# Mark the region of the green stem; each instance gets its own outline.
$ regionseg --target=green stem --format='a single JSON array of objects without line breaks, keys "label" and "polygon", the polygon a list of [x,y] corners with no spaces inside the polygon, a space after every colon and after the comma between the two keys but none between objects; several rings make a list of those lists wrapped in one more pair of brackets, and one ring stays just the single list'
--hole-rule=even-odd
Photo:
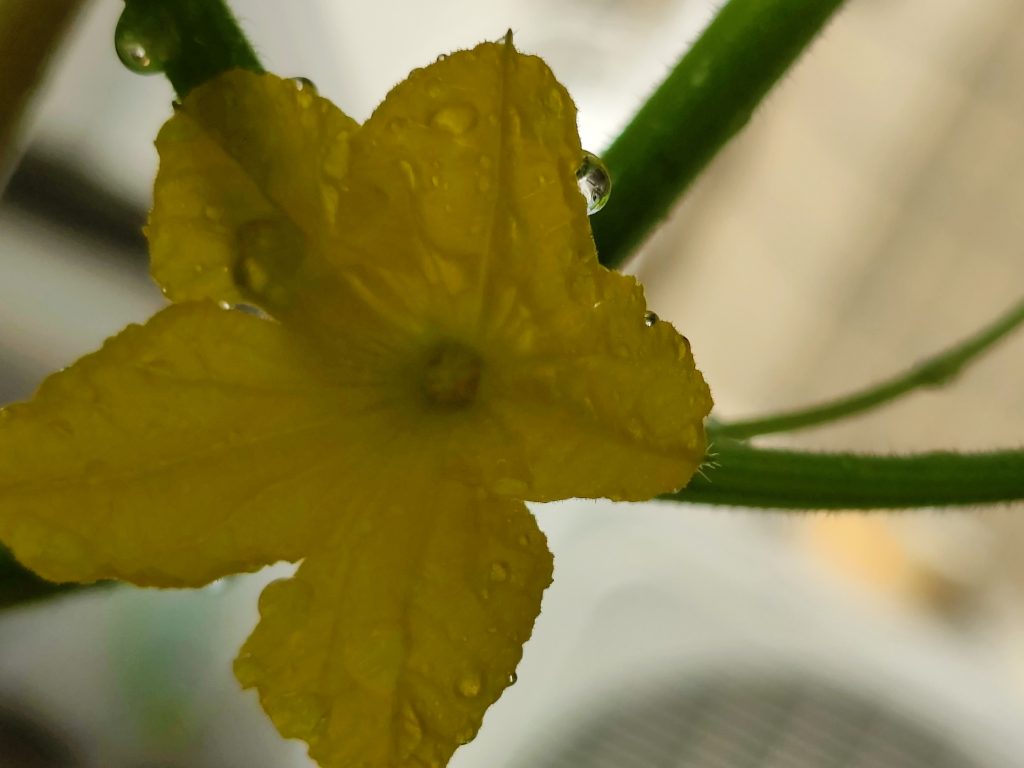
[{"label": "green stem", "polygon": [[838,399],[803,409],[778,413],[759,418],[728,423],[716,422],[709,426],[708,431],[713,440],[727,438],[740,440],[760,435],[796,430],[842,419],[884,404],[918,388],[943,386],[953,380],[968,364],[1024,323],[1024,299],[992,323],[959,344],[921,363],[910,370],[872,387]]},{"label": "green stem", "polygon": [[730,0],[603,155],[613,180],[613,193],[607,206],[590,220],[602,264],[617,267],[665,215],[673,203],[723,145],[746,124],[756,106],[817,34],[843,0]]},{"label": "green stem", "polygon": [[[115,39],[119,55],[129,68],[142,73],[164,72],[180,98],[184,97],[190,90],[226,70],[240,68],[263,72],[262,65],[224,0],[125,0],[125,8],[116,28]],[[139,44],[146,55],[143,61],[133,60],[131,47]]]},{"label": "green stem", "polygon": [[714,462],[693,479],[687,488],[661,498],[691,503],[788,510],[884,509],[967,506],[1024,500],[1024,449],[968,454],[938,452],[896,456],[874,456],[845,453],[830,454],[759,448],[739,443],[727,443],[718,447]]}]

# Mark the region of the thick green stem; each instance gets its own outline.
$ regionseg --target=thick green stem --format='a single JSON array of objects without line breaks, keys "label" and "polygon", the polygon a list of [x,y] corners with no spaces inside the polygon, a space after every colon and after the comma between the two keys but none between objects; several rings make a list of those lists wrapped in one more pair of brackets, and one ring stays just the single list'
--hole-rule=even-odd
[{"label": "thick green stem", "polygon": [[1024,299],[1015,307],[975,334],[957,345],[927,360],[910,370],[869,388],[838,399],[804,409],[773,414],[755,419],[726,423],[716,422],[707,429],[713,440],[722,438],[745,439],[760,435],[790,431],[835,421],[874,408],[919,388],[941,386],[947,384],[980,355],[1024,323]]},{"label": "thick green stem", "polygon": [[603,155],[613,180],[613,193],[607,206],[590,220],[602,264],[613,268],[621,263],[666,214],[673,203],[716,153],[731,138],[746,124],[756,106],[817,34],[843,0],[730,0]]},{"label": "thick green stem", "polygon": [[115,42],[119,55],[128,67],[141,73],[164,72],[180,98],[184,97],[191,89],[224,71],[235,68],[263,71],[255,53],[224,0],[125,0],[125,7],[115,33]]},{"label": "thick green stem", "polygon": [[692,503],[784,510],[837,510],[846,509],[881,510],[906,508],[971,506],[1024,500],[1024,449],[968,454],[937,452],[897,456],[815,453],[760,448],[729,442],[715,448],[714,461],[683,490],[661,498]]}]

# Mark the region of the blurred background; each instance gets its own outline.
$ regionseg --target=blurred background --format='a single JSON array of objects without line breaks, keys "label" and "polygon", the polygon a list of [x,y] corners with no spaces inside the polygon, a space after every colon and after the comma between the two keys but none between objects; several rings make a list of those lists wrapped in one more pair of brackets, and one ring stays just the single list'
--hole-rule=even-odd
[{"label": "blurred background", "polygon": [[[556,556],[556,575],[514,686],[490,712],[476,741],[456,754],[455,766],[734,768],[1010,768],[1024,764],[1024,508],[886,515],[781,515],[672,506],[567,502],[535,507]],[[1024,5],[1015,0],[852,0],[630,266],[645,281],[652,309],[687,333],[724,419],[801,405],[877,381],[969,334],[1020,299],[1024,284]],[[230,675],[230,659],[256,620],[256,594],[281,568],[188,592],[111,588],[0,613],[0,767],[259,768],[307,766],[303,745],[280,740]],[[22,154],[0,203],[0,403],[27,397],[46,373],[69,363],[129,322],[145,320],[163,301],[148,279],[141,231],[157,161],[151,139],[170,112],[172,92],[163,78],[134,76],[119,65],[111,42],[120,0],[84,2],[21,135]],[[364,119],[390,86],[437,55],[515,30],[518,48],[544,56],[576,99],[584,145],[599,153],[713,14],[708,0],[524,0],[343,3],[240,0],[233,3],[269,70],[305,77],[357,119]],[[949,388],[919,393],[858,420],[780,438],[779,444],[885,452],[1020,445],[1024,434],[1024,333],[992,351]]]}]

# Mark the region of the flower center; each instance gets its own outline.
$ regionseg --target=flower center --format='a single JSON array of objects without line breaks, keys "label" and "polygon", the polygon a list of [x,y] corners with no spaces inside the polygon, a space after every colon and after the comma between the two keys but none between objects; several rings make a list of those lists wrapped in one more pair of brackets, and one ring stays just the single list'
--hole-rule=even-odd
[{"label": "flower center", "polygon": [[456,342],[444,342],[435,347],[427,359],[422,381],[423,391],[430,403],[450,408],[463,408],[472,403],[477,393],[483,363],[475,350]]}]

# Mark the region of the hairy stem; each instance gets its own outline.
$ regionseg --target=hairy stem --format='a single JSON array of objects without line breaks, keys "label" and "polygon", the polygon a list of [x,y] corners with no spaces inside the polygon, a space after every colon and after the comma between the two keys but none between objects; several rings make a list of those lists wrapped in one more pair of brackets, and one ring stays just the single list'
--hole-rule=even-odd
[{"label": "hairy stem", "polygon": [[1024,500],[1024,449],[977,453],[932,452],[899,456],[877,456],[846,453],[816,453],[760,448],[729,441],[715,448],[714,461],[692,480],[688,488],[660,498],[693,503],[785,510],[885,510],[930,507],[959,507]]},{"label": "hairy stem", "polygon": [[747,123],[756,106],[817,34],[843,0],[730,0],[603,155],[613,180],[613,193],[607,206],[591,220],[601,262],[610,268],[620,265],[668,212],[673,203],[718,151]]},{"label": "hairy stem", "polygon": [[151,72],[162,71],[170,81],[179,97],[183,97],[193,88],[229,69],[241,68],[259,72],[263,70],[251,44],[245,36],[224,0],[125,0],[125,7],[116,31],[116,42],[120,48],[125,40],[138,41],[155,59]]}]

